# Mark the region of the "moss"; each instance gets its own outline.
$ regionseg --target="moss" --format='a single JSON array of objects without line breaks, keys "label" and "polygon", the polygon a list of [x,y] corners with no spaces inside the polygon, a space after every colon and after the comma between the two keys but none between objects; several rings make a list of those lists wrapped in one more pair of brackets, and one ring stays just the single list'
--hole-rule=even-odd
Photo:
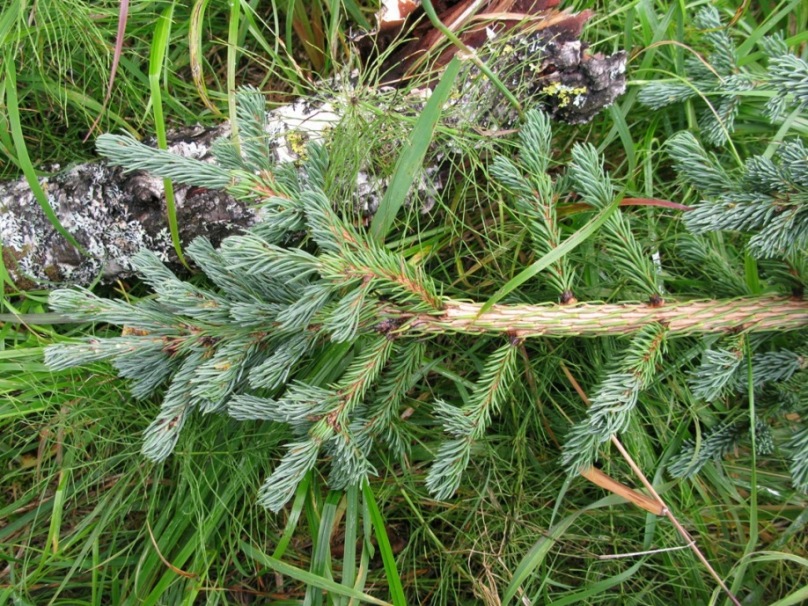
[{"label": "moss", "polygon": [[[28,250],[24,248],[21,252],[12,248],[3,246],[2,251],[2,259],[5,270],[9,277],[13,282],[17,289],[22,290],[28,290],[36,288],[36,283],[23,275],[19,268],[19,260],[28,254]],[[4,283],[4,290],[6,286]]]}]

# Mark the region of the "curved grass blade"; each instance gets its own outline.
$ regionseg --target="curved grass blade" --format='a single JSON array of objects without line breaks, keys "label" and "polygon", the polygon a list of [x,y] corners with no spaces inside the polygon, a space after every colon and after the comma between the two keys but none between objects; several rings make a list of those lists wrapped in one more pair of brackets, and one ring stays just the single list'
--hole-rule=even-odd
[{"label": "curved grass blade", "polygon": [[502,601],[503,605],[509,604],[516,594],[522,584],[542,562],[561,535],[583,514],[585,510],[580,510],[564,518],[549,530],[546,536],[539,539],[523,558],[513,575],[513,577],[506,590]]},{"label": "curved grass blade", "polygon": [[129,0],[120,0],[116,39],[112,64],[106,93],[101,108],[98,115],[91,126],[84,140],[87,140],[98,125],[110,100],[116,75],[123,49],[123,44],[129,12]]},{"label": "curved grass blade", "polygon": [[583,227],[574,234],[565,240],[562,244],[545,255],[510,280],[491,296],[481,308],[480,313],[485,313],[495,304],[525,282],[573,250],[585,241],[601,227],[617,209],[620,203],[620,197],[616,197],[612,203],[605,207]]},{"label": "curved grass blade", "polygon": [[389,586],[391,598],[394,606],[406,606],[407,602],[389,539],[386,532],[385,522],[380,511],[369,483],[365,481],[362,488],[364,497],[375,532],[378,547],[383,563]]},{"label": "curved grass blade", "polygon": [[556,542],[577,519],[588,511],[625,502],[624,498],[614,495],[610,495],[568,515],[548,530],[547,535],[538,540],[523,558],[513,574],[512,579],[505,591],[502,601],[503,606],[507,606],[516,595],[522,585],[527,579],[542,563]]},{"label": "curved grass blade", "polygon": [[625,582],[637,572],[645,563],[645,559],[642,559],[626,570],[622,572],[597,582],[587,584],[585,588],[568,593],[551,602],[551,606],[566,606],[582,602],[587,604],[591,604],[594,597],[605,592],[615,586]]},{"label": "curved grass blade", "polygon": [[239,541],[239,546],[245,555],[281,574],[307,584],[329,592],[334,595],[338,595],[356,599],[372,604],[383,606],[394,606],[389,603],[362,592],[344,586],[331,580],[320,577],[302,569],[276,559],[260,551],[243,541]]},{"label": "curved grass blade", "polygon": [[290,510],[286,525],[282,536],[272,554],[273,558],[280,559],[284,554],[293,536],[302,512],[303,512],[312,473],[308,472],[298,486],[292,506]]},{"label": "curved grass blade", "polygon": [[189,31],[188,35],[189,43],[189,63],[193,81],[200,99],[205,106],[215,115],[221,117],[222,113],[216,105],[209,99],[207,88],[204,77],[204,71],[202,59],[202,24],[204,16],[209,0],[196,0],[193,6],[189,23]]},{"label": "curved grass blade", "polygon": [[51,224],[67,241],[85,256],[89,256],[88,251],[62,226],[37,178],[36,171],[32,164],[26,147],[20,119],[19,105],[17,93],[16,72],[14,60],[9,51],[4,53],[5,71],[5,84],[6,102],[10,129],[17,156],[17,160],[22,170],[30,188],[40,206]]},{"label": "curved grass blade", "polygon": [[358,522],[360,515],[358,488],[355,484],[346,488],[346,494],[347,504],[345,514],[345,529],[342,574],[342,584],[347,587],[353,587],[356,579],[356,547],[358,527]]},{"label": "curved grass blade", "polygon": [[[174,7],[173,3],[162,12],[155,27],[154,36],[150,50],[149,71],[149,80],[156,134],[159,149],[167,149],[167,140],[165,123],[162,104],[162,95],[160,80],[170,34]],[[174,249],[183,265],[187,266],[182,250],[178,227],[174,194],[172,182],[167,179],[163,179],[167,212],[170,233]]]},{"label": "curved grass blade", "polygon": [[453,84],[461,66],[461,61],[454,57],[447,67],[439,83],[435,88],[417,121],[406,146],[398,158],[394,171],[393,176],[371,224],[370,231],[371,237],[382,242],[389,231],[399,210],[403,204],[413,182],[422,166],[426,152],[430,144],[443,107],[452,90]]},{"label": "curved grass blade", "polygon": [[[316,576],[326,578],[326,571],[329,577],[333,576],[330,571],[331,555],[330,544],[335,528],[337,507],[343,496],[343,491],[332,490],[328,494],[322,508],[320,523],[310,570]],[[322,605],[322,592],[314,586],[308,586],[306,601],[314,606]]]},{"label": "curved grass blade", "polygon": [[240,0],[229,0],[230,11],[229,16],[228,38],[227,49],[227,79],[228,111],[230,120],[231,132],[231,138],[236,150],[240,151],[238,126],[236,100],[236,82],[235,84],[237,67],[238,49],[239,26],[241,11],[241,4]]},{"label": "curved grass blade", "polygon": [[479,59],[473,50],[460,40],[439,18],[430,0],[422,0],[421,4],[431,23],[437,29],[453,44],[460,49],[491,82],[494,87],[498,89],[505,98],[516,110],[521,118],[523,112],[521,105],[514,95],[485,62]]}]

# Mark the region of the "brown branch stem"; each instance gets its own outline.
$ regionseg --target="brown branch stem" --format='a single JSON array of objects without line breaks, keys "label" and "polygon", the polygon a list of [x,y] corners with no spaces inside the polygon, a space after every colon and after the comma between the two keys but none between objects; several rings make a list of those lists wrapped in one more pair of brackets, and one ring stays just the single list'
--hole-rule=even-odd
[{"label": "brown branch stem", "polygon": [[712,333],[736,333],[754,331],[786,331],[808,327],[808,301],[791,298],[766,296],[718,300],[705,300],[681,302],[667,302],[660,306],[643,303],[580,303],[573,305],[544,304],[532,305],[496,305],[481,314],[482,304],[447,300],[441,314],[414,314],[392,306],[386,306],[381,309],[383,317],[399,323],[398,334],[413,333],[507,333],[517,338],[625,335],[633,333],[652,323],[665,324],[671,333],[679,336]]}]

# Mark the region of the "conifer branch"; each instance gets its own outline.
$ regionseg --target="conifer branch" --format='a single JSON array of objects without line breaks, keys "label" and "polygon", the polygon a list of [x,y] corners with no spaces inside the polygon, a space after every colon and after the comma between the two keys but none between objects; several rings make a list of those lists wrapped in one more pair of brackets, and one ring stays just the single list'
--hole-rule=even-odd
[{"label": "conifer branch", "polygon": [[804,492],[808,492],[808,427],[803,427],[795,432],[784,447],[791,452],[791,459],[790,470],[795,488]]},{"label": "conifer branch", "polygon": [[[547,171],[551,154],[550,146],[552,134],[548,116],[538,111],[528,111],[525,116],[525,123],[520,132],[520,157],[525,167],[521,170],[505,157],[496,157],[491,169],[492,175],[510,190],[516,201],[517,210],[527,219],[533,246],[539,256],[547,255],[561,244],[561,236],[556,209],[557,196],[553,182]],[[563,256],[552,264],[548,272],[548,280],[564,302],[569,302],[573,297],[574,271],[567,256]]]},{"label": "conifer branch", "polygon": [[380,436],[395,454],[402,455],[407,451],[409,446],[402,436],[403,429],[399,416],[399,410],[408,393],[413,387],[418,378],[425,351],[425,345],[421,341],[413,340],[400,346],[401,350],[396,352],[396,363],[386,370],[379,380],[377,392],[359,419],[355,433],[357,439],[363,446],[363,451],[369,454],[373,439]]},{"label": "conifer branch", "polygon": [[202,162],[148,146],[127,135],[118,135],[106,134],[100,136],[96,144],[98,152],[107,158],[112,165],[124,167],[128,171],[142,170],[180,183],[213,189],[226,189],[231,181],[231,173],[223,167]]},{"label": "conifer branch", "polygon": [[578,473],[590,467],[596,458],[599,446],[627,428],[641,391],[649,386],[656,372],[656,367],[664,354],[668,332],[663,324],[653,324],[645,327],[633,338],[621,360],[614,365],[592,399],[587,419],[573,427],[564,446],[562,462],[573,473]]},{"label": "conifer branch", "polygon": [[782,331],[797,330],[808,326],[808,301],[782,297],[748,297],[732,299],[688,301],[682,302],[666,301],[662,306],[646,303],[580,303],[573,305],[539,304],[535,305],[496,305],[481,314],[482,304],[446,300],[442,314],[412,314],[390,306],[382,307],[382,316],[402,323],[395,334],[418,333],[514,334],[521,338],[626,335],[638,332],[648,325],[664,324],[672,335],[693,335],[711,333],[731,333],[753,331]]},{"label": "conifer branch", "polygon": [[728,388],[736,388],[735,379],[744,361],[745,338],[735,338],[729,349],[708,350],[704,352],[704,359],[700,367],[691,373],[689,385],[694,396],[707,401],[712,401],[718,398]]},{"label": "conifer branch", "polygon": [[[657,295],[660,291],[651,260],[642,250],[635,238],[626,217],[619,210],[610,216],[603,227],[614,262],[624,276],[628,278],[642,292],[648,295]],[[615,194],[609,175],[604,171],[602,158],[591,144],[576,144],[573,148],[569,174],[576,190],[587,203],[599,209],[604,208],[614,200]]]},{"label": "conifer branch", "polygon": [[[324,146],[310,145],[300,168],[272,162],[257,96],[248,94],[239,113],[240,131],[247,139],[238,151],[226,140],[217,146],[218,167],[198,171],[203,180],[227,176],[227,189],[242,199],[260,199],[266,218],[241,235],[230,237],[215,249],[208,240],[195,240],[186,250],[210,281],[183,282],[149,252],[136,256],[138,270],[156,295],[134,303],[102,299],[85,290],[56,291],[50,298],[53,309],[81,321],[95,321],[124,326],[122,337],[53,345],[46,350],[46,362],[56,369],[110,359],[122,376],[132,378],[134,395],[143,398],[167,383],[160,412],[145,433],[144,452],[152,461],[165,459],[178,442],[180,430],[193,410],[205,413],[223,410],[238,420],[261,420],[289,425],[291,443],[260,491],[259,502],[277,512],[323,453],[331,462],[329,481],[333,488],[359,484],[372,470],[373,447],[381,438],[398,454],[408,448],[399,412],[408,391],[425,371],[423,335],[506,335],[509,341],[489,355],[470,397],[462,408],[438,399],[433,408],[449,439],[439,446],[426,485],[437,498],[446,499],[457,491],[474,447],[511,393],[521,341],[533,337],[631,336],[631,342],[600,385],[588,418],[573,429],[564,451],[564,463],[574,471],[590,466],[601,444],[627,428],[641,392],[653,383],[668,338],[704,334],[727,335],[730,345],[705,353],[705,365],[692,376],[696,395],[712,399],[737,386],[739,344],[749,333],[797,330],[808,326],[808,303],[802,299],[766,296],[687,301],[661,300],[656,269],[633,235],[629,214],[616,210],[593,239],[606,247],[616,275],[650,297],[647,303],[577,303],[572,296],[574,276],[570,255],[562,255],[548,268],[547,279],[562,303],[495,305],[483,312],[483,304],[449,298],[423,265],[372,239],[338,212],[332,198],[336,171]],[[736,181],[693,139],[682,134],[671,146],[685,178],[721,199],[694,213],[693,222],[758,229],[772,248],[786,248],[795,259],[808,222],[783,220],[803,216],[802,192],[808,185],[802,143],[783,143],[775,161],[755,156]],[[547,117],[531,111],[520,139],[519,163],[500,157],[491,170],[511,196],[530,233],[536,255],[551,255],[564,245],[555,201],[572,188],[591,208],[602,209],[614,203],[615,187],[594,147],[575,145],[568,175],[556,180],[548,175],[551,133]],[[804,366],[804,354],[785,350],[757,354],[753,359],[754,387],[791,380]],[[337,363],[325,386],[300,371],[331,348],[351,357],[346,367]],[[770,201],[751,200],[727,221],[720,217],[728,184]],[[198,163],[165,163],[156,149],[147,166],[159,170],[195,172]],[[706,453],[684,450],[688,469],[722,449],[718,433]],[[705,238],[690,238],[692,255],[709,260],[711,250]],[[720,267],[728,293],[745,292],[732,277],[731,268],[712,259]],[[146,152],[136,145],[117,147],[122,163],[130,153],[137,164]],[[769,425],[762,418],[755,429],[763,448],[771,445]],[[805,461],[803,437],[794,437],[795,461]],[[781,210],[773,200],[785,190],[797,192]]]},{"label": "conifer branch", "polygon": [[459,409],[441,401],[435,403],[436,415],[442,419],[445,431],[455,438],[441,445],[426,480],[427,489],[439,500],[446,500],[457,490],[469,461],[473,443],[484,435],[492,415],[496,413],[504,400],[509,394],[510,387],[515,377],[516,362],[518,358],[520,341],[512,338],[510,343],[502,346],[489,356],[468,404]]},{"label": "conifer branch", "polygon": [[701,130],[701,138],[713,145],[723,145],[734,130],[734,123],[742,102],[750,97],[743,94],[754,89],[772,96],[761,111],[773,121],[781,120],[784,112],[789,108],[799,111],[808,105],[808,62],[791,51],[780,34],[760,38],[757,44],[769,61],[765,70],[755,69],[755,64],[741,60],[735,41],[723,24],[716,7],[709,5],[701,8],[695,15],[694,22],[701,31],[701,40],[691,42],[690,46],[697,48],[701,45],[707,49],[706,58],[690,57],[685,60],[685,76],[687,83],[680,81],[653,81],[639,91],[639,101],[655,110],[701,96],[710,102],[698,112],[698,123]]}]

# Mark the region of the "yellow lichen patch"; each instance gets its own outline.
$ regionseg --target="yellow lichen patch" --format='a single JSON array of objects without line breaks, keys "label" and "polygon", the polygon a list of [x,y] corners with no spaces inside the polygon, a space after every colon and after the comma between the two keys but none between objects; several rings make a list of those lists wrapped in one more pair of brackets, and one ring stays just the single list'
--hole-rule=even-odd
[{"label": "yellow lichen patch", "polygon": [[288,143],[289,149],[301,159],[305,158],[307,138],[305,135],[297,132],[288,132],[286,138]]},{"label": "yellow lichen patch", "polygon": [[556,96],[559,100],[558,108],[562,108],[566,107],[578,99],[578,97],[586,93],[588,89],[584,86],[580,87],[570,87],[557,82],[555,82],[541,89],[543,93],[549,96]]}]

